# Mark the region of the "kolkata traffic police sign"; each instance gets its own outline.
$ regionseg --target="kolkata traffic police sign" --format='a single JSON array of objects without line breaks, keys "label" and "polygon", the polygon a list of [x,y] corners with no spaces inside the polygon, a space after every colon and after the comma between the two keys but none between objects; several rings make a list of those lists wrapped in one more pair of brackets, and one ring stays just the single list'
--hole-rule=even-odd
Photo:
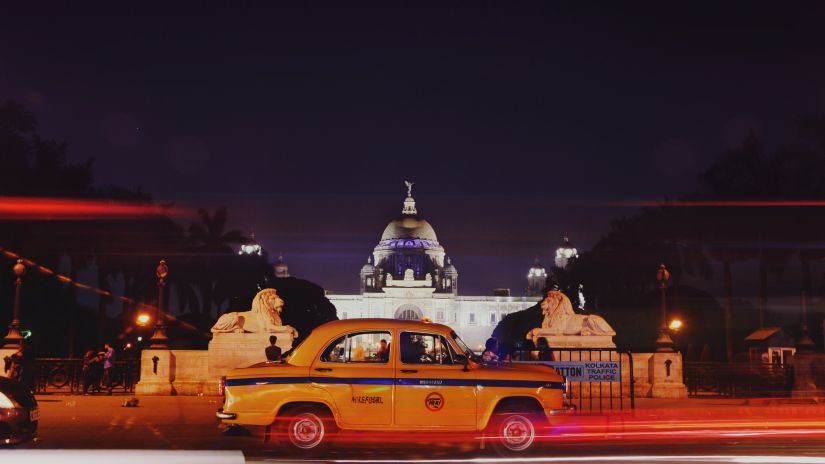
[{"label": "kolkata traffic police sign", "polygon": [[569,381],[594,382],[621,382],[621,369],[618,361],[572,361],[562,362],[550,361],[544,363],[553,367],[557,373],[563,376]]}]

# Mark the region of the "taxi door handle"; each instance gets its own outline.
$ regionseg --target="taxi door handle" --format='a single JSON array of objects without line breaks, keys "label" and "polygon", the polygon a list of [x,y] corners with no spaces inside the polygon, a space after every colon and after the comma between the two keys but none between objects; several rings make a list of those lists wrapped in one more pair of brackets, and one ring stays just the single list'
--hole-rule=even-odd
[{"label": "taxi door handle", "polygon": [[334,369],[330,368],[316,368],[313,370],[320,372],[330,372]]},{"label": "taxi door handle", "polygon": [[401,369],[400,372],[403,373],[409,374],[413,373],[417,373],[418,371],[419,370],[409,369]]}]

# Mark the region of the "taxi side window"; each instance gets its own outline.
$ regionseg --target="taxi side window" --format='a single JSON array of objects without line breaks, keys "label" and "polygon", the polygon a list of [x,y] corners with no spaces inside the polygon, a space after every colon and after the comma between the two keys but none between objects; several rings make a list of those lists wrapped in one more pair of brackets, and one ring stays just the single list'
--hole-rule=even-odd
[{"label": "taxi side window", "polygon": [[389,362],[390,351],[391,347],[391,336],[389,332],[381,331],[375,332],[364,332],[349,334],[341,337],[332,342],[322,353],[320,360],[324,362],[355,363],[378,363],[383,364]]},{"label": "taxi side window", "polygon": [[455,358],[447,340],[442,336],[434,334],[406,332],[402,332],[401,337],[401,359],[403,363],[410,364],[438,364],[445,365],[454,364]]}]

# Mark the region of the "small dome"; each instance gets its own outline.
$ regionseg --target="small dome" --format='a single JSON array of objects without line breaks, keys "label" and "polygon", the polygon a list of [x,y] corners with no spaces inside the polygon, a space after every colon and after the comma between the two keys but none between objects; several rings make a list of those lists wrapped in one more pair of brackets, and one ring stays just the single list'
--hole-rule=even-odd
[{"label": "small dome", "polygon": [[569,238],[565,235],[563,238],[562,242],[559,246],[559,249],[570,249],[575,250],[575,246],[570,242]]},{"label": "small dome", "polygon": [[539,261],[537,257],[536,257],[533,264],[530,268],[528,272],[528,277],[546,277],[546,271]]},{"label": "small dome", "polygon": [[452,264],[450,259],[448,256],[446,259],[446,266],[444,267],[444,271],[446,275],[457,275],[457,270],[453,264]]},{"label": "small dome", "polygon": [[275,276],[278,278],[284,278],[289,277],[289,270],[288,266],[284,261],[282,254],[279,254],[278,260],[274,266]]},{"label": "small dome", "polygon": [[565,235],[561,244],[555,253],[555,266],[559,268],[566,268],[569,260],[578,258],[578,253],[574,245],[570,241],[566,235]]},{"label": "small dome", "polygon": [[361,270],[363,274],[373,273],[375,269],[374,265],[372,263],[372,256],[368,257],[368,262],[363,265]]}]

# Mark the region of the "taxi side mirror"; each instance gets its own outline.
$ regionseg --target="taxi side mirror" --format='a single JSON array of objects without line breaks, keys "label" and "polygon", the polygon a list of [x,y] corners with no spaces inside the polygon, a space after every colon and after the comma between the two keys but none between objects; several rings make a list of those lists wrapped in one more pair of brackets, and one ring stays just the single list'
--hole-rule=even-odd
[{"label": "taxi side mirror", "polygon": [[461,356],[456,360],[463,363],[463,366],[462,371],[464,372],[468,372],[470,371],[469,367],[470,363],[469,361],[469,357],[465,356]]}]

